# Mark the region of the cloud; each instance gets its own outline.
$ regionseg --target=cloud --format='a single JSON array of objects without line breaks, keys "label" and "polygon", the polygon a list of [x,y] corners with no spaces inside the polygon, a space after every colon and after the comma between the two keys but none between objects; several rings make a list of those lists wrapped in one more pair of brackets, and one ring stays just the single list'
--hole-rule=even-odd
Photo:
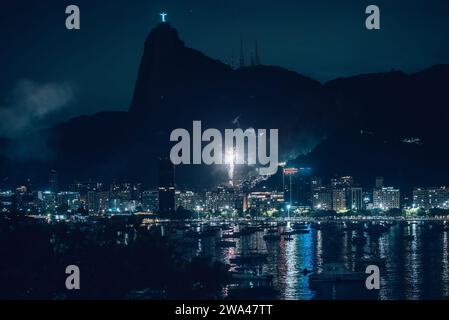
[{"label": "cloud", "polygon": [[6,105],[0,106],[0,136],[15,137],[27,132],[38,127],[45,118],[50,115],[65,108],[73,99],[73,89],[69,84],[61,83],[39,83],[29,80],[21,80],[16,85]]}]

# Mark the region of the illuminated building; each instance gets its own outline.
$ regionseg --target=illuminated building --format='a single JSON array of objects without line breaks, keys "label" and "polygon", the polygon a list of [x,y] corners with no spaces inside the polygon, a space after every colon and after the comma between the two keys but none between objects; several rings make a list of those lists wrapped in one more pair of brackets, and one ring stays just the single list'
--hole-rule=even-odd
[{"label": "illuminated building", "polygon": [[273,204],[274,204],[276,208],[279,208],[283,206],[285,201],[284,197],[284,193],[282,192],[276,191],[272,191],[271,194],[271,200]]},{"label": "illuminated building", "polygon": [[159,212],[163,213],[174,212],[175,210],[175,177],[174,166],[170,159],[159,159],[159,187],[158,189],[159,193],[158,197],[159,203]]},{"label": "illuminated building", "polygon": [[159,195],[158,190],[147,190],[142,192],[142,204],[143,210],[147,211],[148,212],[153,212],[153,213],[158,211],[158,207]]},{"label": "illuminated building", "polygon": [[347,210],[346,199],[346,189],[342,188],[334,188],[332,191],[332,210],[336,211],[337,212],[345,211]]},{"label": "illuminated building", "polygon": [[206,192],[206,210],[213,212],[220,212],[226,210],[231,210],[235,208],[235,196],[234,189],[232,188],[219,187],[215,190]]},{"label": "illuminated building", "polygon": [[284,197],[285,201],[291,204],[297,201],[297,182],[296,184],[298,169],[296,168],[284,168],[283,171],[283,187]]},{"label": "illuminated building", "polygon": [[95,213],[99,211],[99,207],[98,203],[97,192],[93,190],[91,190],[87,192],[87,208],[90,214],[91,213]]},{"label": "illuminated building", "polygon": [[119,198],[110,198],[109,201],[108,207],[108,211],[114,213],[119,213],[121,210],[121,202]]},{"label": "illuminated building", "polygon": [[445,209],[449,208],[449,188],[444,186],[443,187],[435,188],[428,188],[429,202],[430,209],[431,208],[440,208]]},{"label": "illuminated building", "polygon": [[349,193],[349,209],[354,210],[360,210],[363,208],[362,205],[362,188],[358,187],[352,187],[348,189]]},{"label": "illuminated building", "polygon": [[133,187],[131,183],[112,183],[110,189],[110,193],[112,198],[116,198],[122,200],[127,201],[132,199],[133,189]]},{"label": "illuminated building", "polygon": [[282,192],[274,191],[255,191],[248,194],[248,209],[253,213],[261,214],[270,211],[276,210],[280,210],[284,205],[284,195]]},{"label": "illuminated building", "polygon": [[352,176],[344,176],[340,178],[340,184],[344,186],[350,187],[354,185],[354,180]]},{"label": "illuminated building", "polygon": [[400,190],[392,187],[381,187],[383,188],[373,190],[373,209],[389,210],[390,209],[400,208]]},{"label": "illuminated building", "polygon": [[97,193],[98,209],[99,211],[104,213],[105,212],[108,210],[109,204],[110,193],[107,191],[101,191]]},{"label": "illuminated building", "polygon": [[311,187],[313,191],[314,189],[322,187],[322,179],[318,177],[313,177],[311,180]]},{"label": "illuminated building", "polygon": [[363,209],[369,210],[373,209],[373,205],[372,198],[373,195],[372,192],[371,192],[366,191],[362,192],[362,195]]},{"label": "illuminated building", "polygon": [[429,207],[429,200],[428,193],[427,189],[423,188],[414,188],[413,193],[413,207],[416,208],[428,209]]},{"label": "illuminated building", "polygon": [[425,209],[438,208],[445,209],[449,208],[449,188],[443,186],[438,188],[434,187],[425,189],[426,188],[414,188],[413,193],[413,208],[419,208]]},{"label": "illuminated building", "polygon": [[253,212],[262,213],[269,210],[270,209],[271,201],[270,203],[271,197],[271,192],[267,191],[262,191],[260,192],[253,192],[249,193],[248,198],[248,206],[249,210]]},{"label": "illuminated building", "polygon": [[311,203],[311,169],[306,167],[307,168],[283,168],[283,185],[284,197],[285,201],[293,206],[310,207]]},{"label": "illuminated building", "polygon": [[38,194],[38,200],[40,200],[41,204],[41,209],[45,211],[53,211],[56,206],[57,203],[56,194],[50,191],[39,191]]},{"label": "illuminated building", "polygon": [[300,206],[306,208],[306,207],[310,208],[311,204],[311,168],[301,168],[299,169],[298,180],[298,206]]},{"label": "illuminated building", "polygon": [[77,192],[73,192],[65,191],[63,192],[59,192],[57,195],[57,202],[58,206],[68,205],[67,206],[70,211],[71,210],[75,210],[79,208],[80,202],[80,194]]},{"label": "illuminated building", "polygon": [[187,210],[194,211],[196,207],[195,200],[195,193],[192,191],[178,191],[178,189],[175,193],[175,207],[177,208],[181,207]]},{"label": "illuminated building", "polygon": [[312,208],[315,210],[332,210],[333,203],[332,202],[332,192],[330,188],[322,186],[321,186],[314,188],[312,191]]},{"label": "illuminated building", "polygon": [[0,209],[3,211],[8,211],[11,209],[13,200],[13,193],[10,191],[2,191],[4,192],[0,192]]}]

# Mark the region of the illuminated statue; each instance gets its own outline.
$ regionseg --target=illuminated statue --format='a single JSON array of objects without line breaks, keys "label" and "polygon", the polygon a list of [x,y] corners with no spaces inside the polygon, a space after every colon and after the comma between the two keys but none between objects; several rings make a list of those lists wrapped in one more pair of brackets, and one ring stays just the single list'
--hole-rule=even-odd
[{"label": "illuminated statue", "polygon": [[162,13],[160,13],[161,18],[162,22],[166,22],[166,21],[165,17],[169,14],[167,14],[164,12]]}]

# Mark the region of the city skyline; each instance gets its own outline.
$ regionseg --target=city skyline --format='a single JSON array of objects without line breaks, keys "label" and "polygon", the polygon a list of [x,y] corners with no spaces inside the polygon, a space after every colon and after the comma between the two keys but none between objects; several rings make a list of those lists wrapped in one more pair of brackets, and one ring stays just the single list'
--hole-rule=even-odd
[{"label": "city skyline", "polygon": [[282,182],[268,187],[262,184],[257,184],[251,187],[249,181],[241,181],[237,184],[225,184],[207,189],[177,188],[175,179],[174,166],[169,159],[160,159],[159,173],[160,177],[158,186],[151,188],[142,183],[124,182],[113,182],[109,184],[99,181],[75,182],[68,188],[60,187],[57,182],[59,177],[55,170],[51,170],[49,174],[48,188],[39,189],[29,180],[27,184],[8,189],[0,188],[0,210],[4,213],[19,213],[48,216],[55,214],[59,216],[75,214],[89,215],[106,214],[132,214],[143,212],[171,217],[180,209],[190,211],[190,215],[205,215],[228,214],[232,216],[285,216],[291,212],[292,215],[307,216],[314,212],[333,212],[338,215],[346,213],[367,214],[371,211],[379,213],[397,209],[403,214],[417,214],[419,210],[443,209],[449,212],[449,188],[445,186],[434,187],[428,186],[415,186],[410,194],[405,193],[399,189],[384,183],[384,177],[375,177],[371,186],[361,186],[353,176],[334,177],[327,182],[313,175],[310,168],[297,168],[286,166],[281,167],[282,173]]},{"label": "city skyline", "polygon": [[[411,0],[406,3],[378,0],[371,2],[317,0],[247,1],[226,0],[208,1],[115,1],[17,0],[0,4],[0,196],[0,300],[151,300],[168,315],[259,315],[287,309],[274,300],[420,300],[449,298],[449,142],[447,135],[449,89],[449,2],[445,0]],[[263,303],[245,305],[240,300],[267,300]],[[177,300],[165,305],[161,300]]]}]

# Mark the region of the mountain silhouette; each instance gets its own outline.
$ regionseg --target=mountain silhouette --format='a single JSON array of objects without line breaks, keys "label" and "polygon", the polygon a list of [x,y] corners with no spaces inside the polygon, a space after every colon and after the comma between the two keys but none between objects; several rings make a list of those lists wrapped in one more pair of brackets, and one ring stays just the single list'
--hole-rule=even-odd
[{"label": "mountain silhouette", "polygon": [[437,65],[420,72],[409,75],[395,70],[385,73],[363,75],[333,80],[324,85],[332,98],[338,115],[342,115],[345,119],[335,119],[344,125],[349,124],[357,128],[362,128],[368,131],[375,131],[386,136],[408,135],[426,137],[433,139],[445,138],[445,125],[449,119],[449,110],[445,107],[449,100],[449,94],[447,90],[449,83],[449,65]]},{"label": "mountain silhouette", "polygon": [[[5,172],[18,182],[28,177],[45,184],[50,168],[58,169],[63,185],[76,180],[96,179],[107,182],[117,178],[143,182],[150,187],[157,184],[157,158],[168,154],[171,144],[169,140],[170,132],[177,127],[191,130],[193,120],[202,120],[203,129],[248,128],[279,129],[280,160],[292,159],[312,165],[317,162],[315,174],[328,175],[342,171],[336,165],[325,165],[338,158],[350,158],[351,153],[358,154],[357,163],[352,164],[356,173],[372,155],[354,141],[352,132],[375,132],[377,137],[394,137],[398,142],[402,138],[416,136],[422,138],[426,147],[425,152],[436,152],[432,146],[447,147],[444,135],[444,125],[448,119],[447,111],[449,71],[448,65],[438,65],[418,73],[408,75],[399,71],[364,75],[337,79],[324,84],[305,76],[279,67],[260,65],[234,68],[185,45],[174,28],[168,23],[160,23],[150,33],[146,40],[129,111],[117,112],[103,112],[90,116],[80,116],[47,129],[38,131],[14,141],[1,140],[0,172]],[[179,186],[210,186],[227,180],[227,170],[221,166],[192,166],[176,167],[176,179]],[[438,154],[428,154],[419,165],[433,166],[432,161]],[[384,172],[386,164],[382,162],[364,170]],[[381,154],[385,152],[376,142],[375,152]],[[343,132],[348,139],[341,139]],[[337,152],[340,145],[342,152]],[[340,165],[353,163],[349,161]]]},{"label": "mountain silhouette", "polygon": [[301,166],[310,166],[316,175],[328,179],[335,176],[354,176],[362,186],[373,186],[375,176],[383,176],[387,185],[398,187],[404,192],[410,195],[413,187],[440,186],[448,184],[449,174],[446,169],[449,158],[447,150],[447,142],[445,147],[435,141],[430,140],[404,139],[391,137],[387,138],[382,134],[372,132],[350,130],[346,131],[339,131],[323,141],[312,152],[301,156],[291,162],[292,165]]}]

